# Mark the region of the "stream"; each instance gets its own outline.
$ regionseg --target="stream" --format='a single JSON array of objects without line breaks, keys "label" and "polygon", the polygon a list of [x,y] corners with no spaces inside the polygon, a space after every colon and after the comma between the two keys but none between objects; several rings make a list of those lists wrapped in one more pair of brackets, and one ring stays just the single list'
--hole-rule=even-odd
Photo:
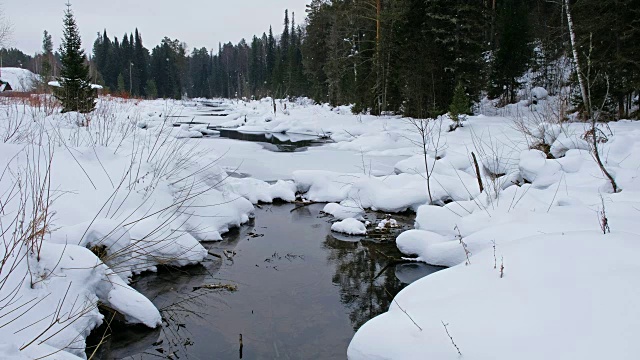
[{"label": "stream", "polygon": [[[224,241],[204,245],[213,254],[202,265],[179,269],[162,268],[158,273],[141,275],[134,280],[134,287],[151,299],[161,311],[164,319],[162,328],[153,331],[129,326],[115,326],[95,358],[108,359],[345,359],[348,345],[355,331],[368,320],[387,310],[394,296],[408,284],[441,269],[418,263],[390,264],[390,259],[401,257],[393,241],[396,233],[413,227],[413,215],[393,215],[401,226],[382,240],[342,236],[330,232],[332,218],[321,213],[324,204],[317,204],[299,208],[292,204],[262,206],[256,210],[256,218],[246,225],[226,235]],[[89,346],[98,342],[107,327],[103,325],[88,341]],[[383,218],[385,214],[369,213],[366,218],[373,222]],[[226,289],[213,289],[221,284]]]}]

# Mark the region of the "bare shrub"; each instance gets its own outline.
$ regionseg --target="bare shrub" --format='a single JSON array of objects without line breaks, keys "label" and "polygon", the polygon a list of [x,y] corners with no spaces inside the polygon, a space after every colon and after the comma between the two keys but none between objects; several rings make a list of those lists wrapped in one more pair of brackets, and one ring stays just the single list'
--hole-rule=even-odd
[{"label": "bare shrub", "polygon": [[[415,130],[418,136],[418,140],[406,137],[412,143],[420,148],[424,161],[425,176],[427,191],[429,198],[429,203],[433,204],[434,202],[431,189],[431,177],[432,177],[436,162],[438,159],[438,153],[442,148],[441,140],[442,138],[442,118],[434,119],[421,119],[409,118],[407,121]],[[434,153],[434,158],[436,161],[430,166],[428,162],[429,153]]]}]

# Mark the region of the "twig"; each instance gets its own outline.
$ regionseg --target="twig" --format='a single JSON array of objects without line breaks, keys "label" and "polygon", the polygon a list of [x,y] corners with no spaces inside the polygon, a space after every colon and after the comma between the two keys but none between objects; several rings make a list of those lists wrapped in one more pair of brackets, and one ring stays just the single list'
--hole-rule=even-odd
[{"label": "twig", "polygon": [[459,348],[451,335],[448,330],[448,325],[450,324],[445,324],[444,321],[441,321],[449,338],[450,338],[452,344],[455,348],[459,355],[462,356],[462,354]]},{"label": "twig", "polygon": [[494,269],[497,269],[497,265],[496,250],[496,244],[495,240],[492,240],[493,248],[494,265]]},{"label": "twig", "polygon": [[399,304],[395,298],[395,297],[392,296],[386,288],[384,288],[385,292],[390,296],[393,298],[393,302],[397,305],[400,310],[405,313],[405,314],[413,323],[420,331],[424,331],[423,330],[414,320]]}]

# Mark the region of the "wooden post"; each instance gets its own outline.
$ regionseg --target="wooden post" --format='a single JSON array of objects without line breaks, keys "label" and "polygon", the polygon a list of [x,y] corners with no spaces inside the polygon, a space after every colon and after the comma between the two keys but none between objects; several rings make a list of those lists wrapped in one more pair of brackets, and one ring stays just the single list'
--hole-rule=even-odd
[{"label": "wooden post", "polygon": [[481,193],[482,193],[484,189],[482,180],[481,176],[478,162],[476,156],[474,152],[471,152],[474,164],[476,174],[479,187]]}]

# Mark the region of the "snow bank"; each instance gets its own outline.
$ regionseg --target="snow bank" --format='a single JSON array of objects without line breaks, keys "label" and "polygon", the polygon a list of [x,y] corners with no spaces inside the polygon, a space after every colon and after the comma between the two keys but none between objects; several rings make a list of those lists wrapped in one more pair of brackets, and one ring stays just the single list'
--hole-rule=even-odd
[{"label": "snow bank", "polygon": [[[357,332],[348,349],[348,359],[459,359],[458,354],[446,332],[443,323],[466,359],[600,359],[605,358],[634,359],[640,347],[635,340],[636,325],[640,320],[640,311],[634,304],[640,301],[640,291],[634,284],[640,270],[635,254],[640,250],[640,237],[634,234],[617,232],[606,236],[592,230],[560,234],[538,235],[498,247],[498,269],[494,269],[494,256],[492,250],[476,254],[469,266],[461,265],[433,274],[410,285],[396,297],[388,312],[369,321]],[[500,278],[499,268],[504,257],[504,278]]]},{"label": "snow bank", "polygon": [[[397,239],[397,246],[402,252],[430,264],[452,267],[418,281],[401,292],[386,313],[366,323],[357,333],[349,346],[349,359],[382,358],[386,359],[459,358],[445,330],[450,332],[466,359],[610,358],[631,359],[638,350],[629,333],[640,319],[640,313],[633,304],[639,300],[640,292],[631,285],[640,272],[632,254],[640,249],[640,235],[636,226],[637,210],[640,206],[640,187],[636,179],[640,165],[640,129],[636,124],[625,121],[611,124],[612,134],[599,147],[606,166],[623,190],[615,194],[593,158],[589,146],[579,134],[584,134],[582,124],[566,124],[563,130],[548,125],[543,131],[553,143],[552,154],[559,158],[549,159],[539,150],[523,150],[520,146],[502,147],[507,166],[491,168],[484,160],[484,175],[506,170],[498,191],[486,191],[464,200],[457,200],[443,206],[423,205],[418,208],[415,229],[402,233]],[[404,173],[420,161],[416,157],[396,167]],[[603,215],[613,233],[603,235]],[[486,324],[491,324],[492,332],[486,333]],[[437,168],[439,161],[429,159]],[[501,265],[505,275],[501,279]]]}]

